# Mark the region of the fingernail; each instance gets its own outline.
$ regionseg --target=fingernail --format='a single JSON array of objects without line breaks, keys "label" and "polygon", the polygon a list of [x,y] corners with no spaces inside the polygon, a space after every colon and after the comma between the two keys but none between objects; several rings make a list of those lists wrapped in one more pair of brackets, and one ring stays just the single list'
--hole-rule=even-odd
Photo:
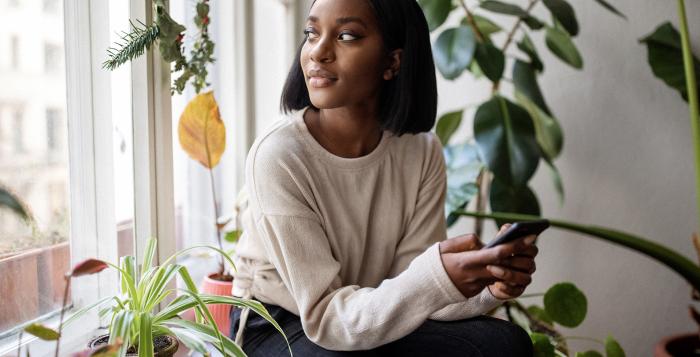
[{"label": "fingernail", "polygon": [[498,267],[499,266],[488,265],[487,268],[492,274],[498,277],[500,277],[504,276],[505,272],[502,268]]},{"label": "fingernail", "polygon": [[536,236],[528,236],[524,241],[525,244],[529,245],[533,244],[536,239]]}]

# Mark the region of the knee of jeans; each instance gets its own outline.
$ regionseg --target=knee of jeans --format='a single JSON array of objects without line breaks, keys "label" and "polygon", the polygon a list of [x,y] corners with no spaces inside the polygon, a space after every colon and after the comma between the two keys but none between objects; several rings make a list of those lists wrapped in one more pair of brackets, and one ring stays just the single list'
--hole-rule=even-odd
[{"label": "knee of jeans", "polygon": [[528,334],[524,329],[517,325],[508,321],[497,319],[498,321],[500,331],[508,341],[508,345],[512,351],[514,356],[530,356],[533,352],[533,347],[532,342]]}]

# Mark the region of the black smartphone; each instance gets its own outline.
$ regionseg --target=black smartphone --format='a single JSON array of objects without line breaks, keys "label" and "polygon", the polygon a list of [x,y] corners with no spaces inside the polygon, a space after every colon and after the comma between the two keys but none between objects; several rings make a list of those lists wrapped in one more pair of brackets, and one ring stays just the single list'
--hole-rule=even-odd
[{"label": "black smartphone", "polygon": [[517,222],[513,224],[504,232],[502,234],[491,241],[481,249],[490,248],[502,244],[530,235],[537,235],[549,227],[549,221],[545,219],[532,221]]}]

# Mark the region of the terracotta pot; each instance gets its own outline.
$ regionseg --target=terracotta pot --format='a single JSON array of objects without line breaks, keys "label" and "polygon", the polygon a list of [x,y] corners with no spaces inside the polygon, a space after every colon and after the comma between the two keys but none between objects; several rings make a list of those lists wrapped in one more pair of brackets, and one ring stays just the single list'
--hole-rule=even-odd
[{"label": "terracotta pot", "polygon": [[[155,338],[154,341],[154,357],[170,357],[174,356],[178,349],[179,343],[175,337],[168,335],[163,335]],[[98,336],[90,340],[87,347],[91,350],[94,350],[106,344],[109,339],[109,334]],[[138,356],[137,351],[126,353],[126,356]]]},{"label": "terracotta pot", "polygon": [[654,354],[655,357],[685,357],[700,356],[700,339],[697,332],[693,333],[669,336],[663,339],[656,344]]},{"label": "terracotta pot", "polygon": [[[212,277],[218,274],[211,274],[204,278],[201,289],[202,293],[213,295],[227,296],[231,296],[232,285],[232,281],[224,281],[213,279]],[[227,336],[229,336],[230,326],[230,314],[232,306],[224,304],[214,304],[210,305],[207,305],[220,331]]]}]

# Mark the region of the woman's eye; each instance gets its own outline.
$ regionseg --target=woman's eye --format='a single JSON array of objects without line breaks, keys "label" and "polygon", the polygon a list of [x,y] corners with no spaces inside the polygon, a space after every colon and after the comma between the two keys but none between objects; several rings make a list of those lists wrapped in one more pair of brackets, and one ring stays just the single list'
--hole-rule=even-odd
[{"label": "woman's eye", "polygon": [[339,35],[339,39],[343,41],[352,41],[358,39],[358,37],[350,33],[344,32]]},{"label": "woman's eye", "polygon": [[305,30],[304,28],[303,34],[308,38],[314,38],[318,36],[312,28],[306,28]]}]

